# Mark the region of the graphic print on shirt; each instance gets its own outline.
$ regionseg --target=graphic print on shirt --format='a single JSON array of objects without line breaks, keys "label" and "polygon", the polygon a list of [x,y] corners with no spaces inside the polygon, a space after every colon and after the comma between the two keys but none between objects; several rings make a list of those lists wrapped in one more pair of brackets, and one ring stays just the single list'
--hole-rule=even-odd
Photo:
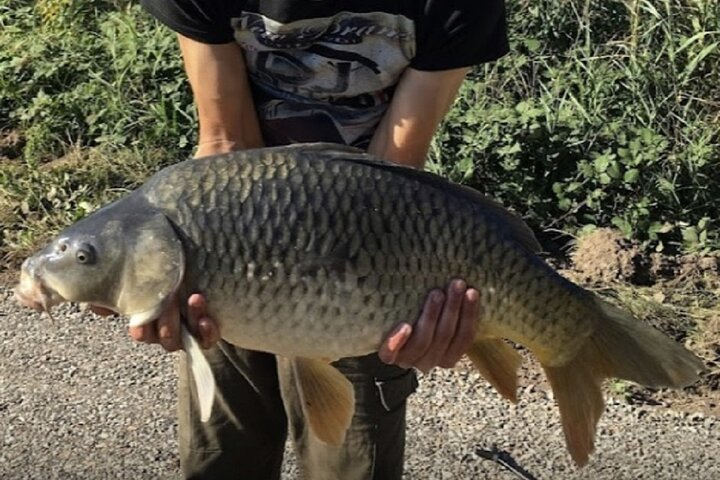
[{"label": "graphic print on shirt", "polygon": [[300,20],[284,24],[256,13],[246,12],[232,21],[236,41],[243,47],[259,116],[266,142],[272,144],[322,140],[365,147],[388,105],[392,88],[415,54],[415,29],[413,21],[404,16],[380,12],[364,13],[340,13],[331,17]]}]

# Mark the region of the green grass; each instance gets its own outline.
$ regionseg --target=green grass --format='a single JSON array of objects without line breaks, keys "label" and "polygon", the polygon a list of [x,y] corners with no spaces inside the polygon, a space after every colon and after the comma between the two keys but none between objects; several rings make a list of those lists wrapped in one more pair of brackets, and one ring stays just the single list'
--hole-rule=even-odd
[{"label": "green grass", "polygon": [[720,66],[720,3],[716,1],[658,0],[553,1],[509,1],[513,54],[497,63],[477,70],[473,82],[467,83],[435,144],[434,169],[457,180],[472,184],[510,205],[539,227],[561,229],[572,233],[588,225],[615,226],[628,237],[643,241],[646,248],[693,251],[719,248],[717,215],[720,192]]},{"label": "green grass", "polygon": [[47,0],[39,2],[1,0],[0,5],[0,102],[0,118],[8,120],[0,129],[9,129],[21,131],[25,141],[21,159],[28,163],[39,163],[56,158],[79,146],[151,147],[172,150],[188,150],[195,141],[195,115],[182,67],[177,41],[171,33],[156,22],[138,6],[128,2],[120,2]]},{"label": "green grass", "polygon": [[195,141],[195,116],[175,37],[133,2],[49,0],[34,1],[0,0],[0,257],[6,265],[13,265],[43,241],[77,219],[138,185],[163,165],[188,157]]}]

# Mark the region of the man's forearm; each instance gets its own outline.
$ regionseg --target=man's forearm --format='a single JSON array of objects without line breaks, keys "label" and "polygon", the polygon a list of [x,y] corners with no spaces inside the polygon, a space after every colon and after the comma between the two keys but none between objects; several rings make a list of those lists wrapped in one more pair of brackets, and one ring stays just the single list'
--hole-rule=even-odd
[{"label": "man's forearm", "polygon": [[214,141],[199,142],[193,158],[199,158],[226,153],[238,150],[242,150],[250,148],[258,148],[264,146],[261,144],[252,145],[242,141],[226,140],[218,140]]},{"label": "man's forearm", "polygon": [[241,48],[237,44],[207,45],[178,35],[186,72],[192,88],[199,119],[199,139],[196,157],[218,154],[240,149],[260,147],[263,143],[256,112],[250,89],[246,68]]},{"label": "man's forearm", "polygon": [[433,137],[440,123],[449,110],[469,68],[461,68],[452,70],[435,72],[426,72],[409,69],[405,72],[396,89],[394,97],[375,133],[368,148],[368,152],[378,157],[417,168],[422,169]]}]

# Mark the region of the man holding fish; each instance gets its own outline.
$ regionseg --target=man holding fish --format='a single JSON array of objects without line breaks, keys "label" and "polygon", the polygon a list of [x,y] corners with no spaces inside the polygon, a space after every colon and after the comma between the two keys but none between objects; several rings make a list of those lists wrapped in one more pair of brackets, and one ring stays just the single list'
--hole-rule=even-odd
[{"label": "man holding fish", "polygon": [[[605,408],[602,384],[608,378],[625,379],[645,386],[682,388],[698,380],[702,361],[673,340],[560,275],[537,255],[541,247],[524,221],[483,195],[419,169],[433,133],[452,102],[469,64],[495,59],[506,50],[502,4],[364,1],[350,10],[325,1],[242,3],[180,1],[145,5],[159,18],[179,32],[181,49],[200,116],[199,160],[188,160],[160,170],[138,189],[71,226],[23,264],[15,296],[28,307],[46,311],[63,302],[83,302],[128,316],[134,339],[161,343],[166,350],[185,349],[180,370],[180,450],[184,474],[190,478],[279,478],[288,423],[303,472],[309,479],[398,478],[402,477],[406,399],[417,383],[410,367],[452,366],[463,353],[503,397],[516,402],[520,355],[506,339],[524,346],[541,364],[558,404],[568,451],[579,467],[590,461],[599,420]],[[383,162],[355,146],[415,168]],[[446,292],[434,290],[456,275],[468,281],[454,280]],[[250,149],[264,144],[289,146]]]},{"label": "man holding fish", "polygon": [[[346,2],[285,0],[281,1],[235,2],[146,1],[142,3],[154,16],[177,32],[187,73],[198,109],[200,134],[196,158],[234,150],[302,142],[328,141],[357,146],[379,157],[422,169],[433,134],[451,105],[470,66],[497,59],[507,52],[503,0],[488,1]],[[353,425],[341,449],[326,445],[309,435],[300,411],[285,404],[300,461],[309,478],[400,478],[402,473],[406,398],[417,386],[412,366],[427,371],[436,366],[452,367],[471,344],[479,308],[478,292],[458,279],[450,283],[446,291],[431,291],[418,320],[409,318],[388,335],[378,355],[341,360],[337,366],[355,384],[357,403]],[[189,478],[278,478],[288,423],[280,396],[274,355],[238,349],[228,344],[217,347],[220,335],[214,322],[205,313],[205,298],[196,293],[187,300],[188,320],[211,362],[225,406],[215,409],[211,423],[200,422],[185,363],[180,366],[180,444],[183,472]],[[131,328],[130,335],[138,341],[161,344],[168,352],[180,349],[179,304],[174,302],[153,324]]]}]

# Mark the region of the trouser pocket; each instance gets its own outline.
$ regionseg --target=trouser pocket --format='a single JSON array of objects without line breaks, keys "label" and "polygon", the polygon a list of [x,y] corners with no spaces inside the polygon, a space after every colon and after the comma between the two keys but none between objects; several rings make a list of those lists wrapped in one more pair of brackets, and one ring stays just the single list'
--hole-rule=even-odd
[{"label": "trouser pocket", "polygon": [[384,364],[374,353],[368,356],[343,359],[333,364],[353,383],[355,394],[355,412],[344,442],[340,447],[332,447],[321,442],[312,433],[302,411],[291,369],[284,360],[280,361],[280,381],[287,412],[299,462],[307,478],[314,480],[356,480],[379,479],[386,480],[401,479],[405,444],[405,408],[407,397],[416,390],[418,384],[415,372]]},{"label": "trouser pocket", "polygon": [[179,366],[178,407],[180,459],[184,477],[190,479],[209,479],[218,480],[233,479],[264,480],[279,479],[287,428],[287,422],[278,387],[275,357],[269,354],[244,350],[223,342],[218,346],[204,351],[215,377],[218,389],[209,421],[201,423],[194,382],[191,371],[182,355]]}]

